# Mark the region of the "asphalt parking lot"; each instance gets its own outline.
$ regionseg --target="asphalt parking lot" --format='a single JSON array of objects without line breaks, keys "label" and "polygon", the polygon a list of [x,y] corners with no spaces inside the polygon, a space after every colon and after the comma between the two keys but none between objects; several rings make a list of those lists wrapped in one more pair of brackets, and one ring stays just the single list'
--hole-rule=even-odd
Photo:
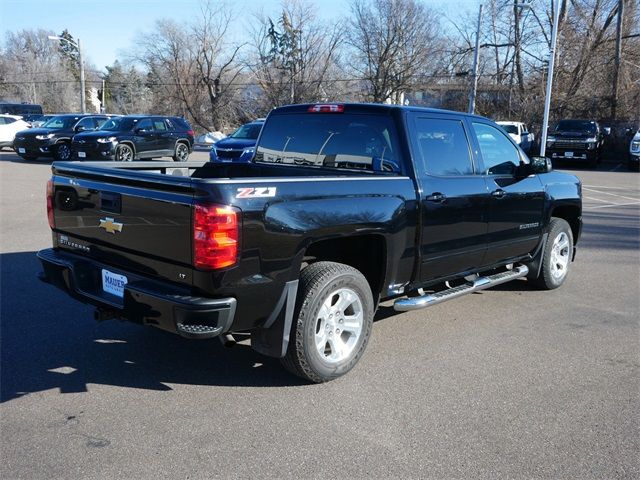
[{"label": "asphalt parking lot", "polygon": [[381,478],[640,478],[639,354],[640,338],[640,177],[614,162],[601,165],[598,171],[572,170],[583,180],[584,230],[570,277],[563,288],[550,292],[537,291],[521,280],[416,312],[396,314],[389,308],[380,308],[366,355],[350,374],[324,385],[307,385],[283,371],[277,360],[262,357],[243,344],[225,350],[217,340],[192,342],[155,329],[114,321],[94,323],[92,309],[35,279],[40,267],[34,252],[51,244],[44,199],[49,162],[27,163],[7,151],[0,153],[0,258],[1,268],[0,355],[0,477],[5,478]]}]

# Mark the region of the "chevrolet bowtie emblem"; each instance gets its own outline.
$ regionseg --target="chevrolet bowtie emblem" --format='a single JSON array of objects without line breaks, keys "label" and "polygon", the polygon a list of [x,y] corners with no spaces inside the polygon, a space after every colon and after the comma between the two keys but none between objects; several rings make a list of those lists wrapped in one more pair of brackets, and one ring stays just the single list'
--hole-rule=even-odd
[{"label": "chevrolet bowtie emblem", "polygon": [[116,231],[121,232],[123,227],[122,223],[115,222],[113,218],[108,217],[104,219],[100,219],[99,227],[105,229],[108,233],[115,234]]}]

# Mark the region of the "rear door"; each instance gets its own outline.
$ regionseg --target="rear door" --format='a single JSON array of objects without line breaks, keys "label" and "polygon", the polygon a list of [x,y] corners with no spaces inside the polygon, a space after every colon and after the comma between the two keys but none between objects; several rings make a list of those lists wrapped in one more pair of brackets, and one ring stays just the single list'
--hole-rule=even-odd
[{"label": "rear door", "polygon": [[478,268],[482,265],[487,243],[489,197],[485,181],[481,175],[476,175],[468,131],[462,118],[450,115],[429,114],[414,112],[412,116],[412,145],[415,168],[421,190],[420,194],[422,222],[421,241],[421,264],[420,275],[422,282]]},{"label": "rear door", "polygon": [[165,118],[157,117],[153,117],[153,124],[156,137],[156,149],[162,156],[172,155],[174,147],[175,141],[172,137],[171,131]]},{"label": "rear door", "polygon": [[544,203],[543,185],[538,176],[534,175],[523,178],[516,174],[523,155],[511,138],[493,125],[474,119],[471,123],[474,134],[474,140],[482,165],[482,175],[490,195],[488,246],[485,262],[488,265],[529,253],[536,247],[542,233],[542,215]]},{"label": "rear door", "polygon": [[155,132],[153,126],[152,118],[143,118],[137,122],[134,128],[136,153],[140,158],[151,157],[156,149],[157,141]]}]

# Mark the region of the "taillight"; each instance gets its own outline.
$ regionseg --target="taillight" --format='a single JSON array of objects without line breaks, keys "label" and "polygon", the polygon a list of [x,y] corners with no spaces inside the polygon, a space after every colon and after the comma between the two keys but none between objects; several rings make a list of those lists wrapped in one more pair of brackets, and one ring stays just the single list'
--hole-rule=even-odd
[{"label": "taillight", "polygon": [[309,107],[307,112],[320,113],[344,113],[344,104],[317,104]]},{"label": "taillight", "polygon": [[218,269],[232,266],[237,262],[238,254],[239,224],[240,211],[234,207],[208,204],[195,204],[193,210],[193,252],[194,266],[199,269],[208,270]]},{"label": "taillight", "polygon": [[46,195],[47,215],[50,228],[53,229],[55,228],[54,207],[54,189],[53,180],[50,179],[47,183]]},{"label": "taillight", "polygon": [[193,129],[192,131],[191,129],[187,131],[187,134],[191,136],[194,136],[195,135]]}]

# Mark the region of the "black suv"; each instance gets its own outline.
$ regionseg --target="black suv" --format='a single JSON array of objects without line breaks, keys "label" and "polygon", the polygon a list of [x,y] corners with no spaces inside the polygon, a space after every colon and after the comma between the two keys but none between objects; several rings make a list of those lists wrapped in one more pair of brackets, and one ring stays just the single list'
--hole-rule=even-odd
[{"label": "black suv", "polygon": [[546,152],[547,156],[554,160],[578,161],[587,162],[590,166],[595,167],[600,161],[605,134],[605,129],[601,128],[597,121],[590,120],[561,120],[549,134],[547,138],[547,147]]},{"label": "black suv", "polygon": [[53,157],[57,160],[70,160],[72,155],[71,144],[72,137],[77,133],[89,130],[95,130],[104,124],[111,116],[107,115],[85,114],[64,114],[54,116],[48,120],[40,127],[21,131],[16,134],[14,141],[14,149],[16,153],[26,160],[34,160],[40,157]]},{"label": "black suv", "polygon": [[156,157],[171,156],[176,161],[187,161],[192,149],[194,141],[194,133],[187,121],[178,117],[130,115],[111,119],[103,125],[99,130],[76,135],[73,139],[73,152],[76,159],[103,159],[119,161],[132,161],[138,159],[149,159]]}]

